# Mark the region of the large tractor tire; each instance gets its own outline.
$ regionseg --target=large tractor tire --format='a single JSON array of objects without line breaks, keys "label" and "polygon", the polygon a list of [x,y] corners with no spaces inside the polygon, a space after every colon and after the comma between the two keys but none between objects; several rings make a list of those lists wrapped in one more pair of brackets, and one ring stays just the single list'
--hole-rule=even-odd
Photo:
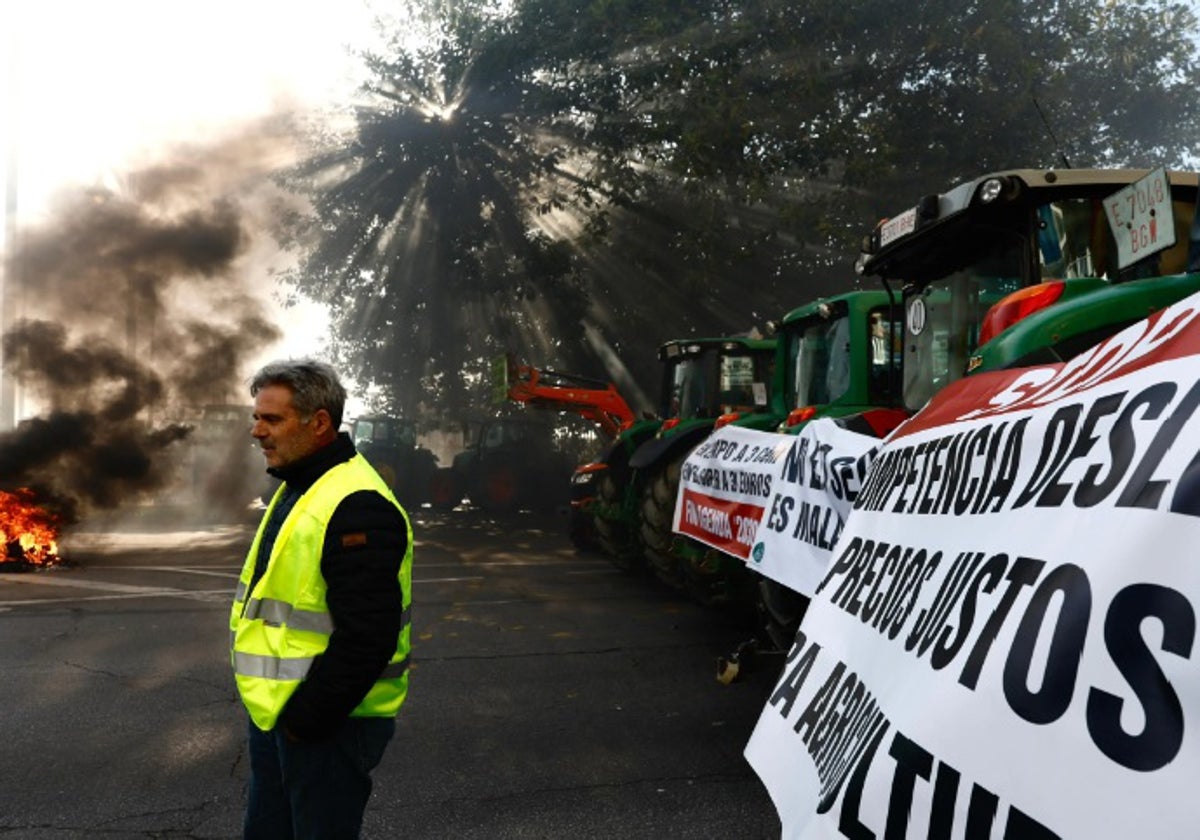
[{"label": "large tractor tire", "polygon": [[407,470],[409,477],[408,482],[411,488],[411,496],[414,504],[419,505],[432,502],[436,477],[439,470],[436,455],[430,450],[418,447],[414,451]]},{"label": "large tractor tire", "polygon": [[485,463],[477,480],[471,501],[486,511],[493,513],[508,513],[518,508],[522,492],[520,477],[512,464],[503,462]]},{"label": "large tractor tire", "polygon": [[419,491],[413,485],[413,479],[410,473],[397,463],[389,460],[381,460],[376,466],[376,470],[401,504],[407,509],[419,506],[421,502]]},{"label": "large tractor tire", "polygon": [[460,503],[463,495],[458,481],[452,468],[447,467],[437,469],[431,478],[430,500],[433,507],[442,510],[450,510]]},{"label": "large tractor tire", "polygon": [[756,603],[761,630],[774,649],[785,653],[791,649],[798,629],[810,602],[808,598],[768,578],[762,577],[758,580]]},{"label": "large tractor tire", "polygon": [[688,545],[692,549],[682,564],[685,580],[685,588],[691,597],[703,606],[724,609],[749,618],[753,616],[757,605],[755,579],[742,560],[693,540],[689,540]]},{"label": "large tractor tire", "polygon": [[643,487],[640,508],[640,532],[646,560],[656,577],[671,587],[680,590],[684,589],[686,581],[681,559],[672,552],[674,533],[672,529],[676,498],[679,486],[681,469],[684,457],[674,458],[653,474]]},{"label": "large tractor tire", "polygon": [[[593,519],[596,539],[602,551],[617,568],[625,572],[635,572],[644,566],[642,549],[635,531],[623,521],[600,514],[596,514]],[[596,497],[598,504],[607,511],[619,510],[623,504],[624,489],[607,470],[598,482]]]}]

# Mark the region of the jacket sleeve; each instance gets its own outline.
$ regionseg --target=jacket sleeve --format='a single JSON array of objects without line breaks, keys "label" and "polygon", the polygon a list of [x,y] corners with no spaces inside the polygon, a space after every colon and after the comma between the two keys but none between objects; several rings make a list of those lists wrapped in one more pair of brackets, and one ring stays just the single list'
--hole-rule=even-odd
[{"label": "jacket sleeve", "polygon": [[326,651],[319,657],[282,712],[280,723],[288,735],[303,742],[328,738],[363,699],[395,651],[402,625],[403,603],[398,574],[407,546],[407,530],[402,515],[392,504],[374,491],[361,491],[348,496],[335,511],[328,525],[320,567],[327,586],[326,599],[335,626]]}]

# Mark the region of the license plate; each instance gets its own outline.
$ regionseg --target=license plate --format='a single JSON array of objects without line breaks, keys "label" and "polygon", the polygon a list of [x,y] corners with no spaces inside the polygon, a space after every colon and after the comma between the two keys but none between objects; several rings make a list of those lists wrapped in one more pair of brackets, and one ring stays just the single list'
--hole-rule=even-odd
[{"label": "license plate", "polygon": [[917,209],[914,207],[887,221],[882,226],[880,232],[880,248],[885,247],[890,243],[914,231],[917,217]]},{"label": "license plate", "polygon": [[1159,168],[1105,199],[1105,211],[1118,248],[1118,267],[1122,269],[1142,259],[1173,246],[1176,239],[1170,188],[1165,169]]}]

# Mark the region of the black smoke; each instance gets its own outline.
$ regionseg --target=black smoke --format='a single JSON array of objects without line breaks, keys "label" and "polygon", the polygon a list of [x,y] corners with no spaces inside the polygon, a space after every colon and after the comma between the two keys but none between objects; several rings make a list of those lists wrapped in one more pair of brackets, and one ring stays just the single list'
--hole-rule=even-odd
[{"label": "black smoke", "polygon": [[[32,488],[41,504],[69,523],[99,509],[168,502],[206,506],[238,498],[253,477],[239,474],[261,466],[241,457],[251,444],[244,386],[247,363],[281,335],[265,309],[270,269],[263,254],[272,254],[267,213],[271,165],[263,158],[270,139],[258,135],[251,144],[242,140],[186,150],[177,163],[161,162],[124,176],[118,186],[80,188],[60,193],[44,221],[20,230],[7,260],[6,321],[2,342],[4,375],[17,385],[23,402],[36,404],[37,412],[0,435],[0,489]],[[198,440],[214,446],[214,435],[197,434],[215,406],[226,406],[220,453],[199,452]],[[233,473],[227,477],[191,475],[205,465],[228,463]],[[194,495],[202,484],[218,502]]]}]

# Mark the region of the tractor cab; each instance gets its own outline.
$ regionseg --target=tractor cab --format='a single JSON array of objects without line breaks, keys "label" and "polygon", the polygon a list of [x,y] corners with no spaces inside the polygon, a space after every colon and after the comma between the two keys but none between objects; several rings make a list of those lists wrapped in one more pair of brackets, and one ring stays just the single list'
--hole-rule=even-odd
[{"label": "tractor cab", "polygon": [[857,269],[903,289],[903,404],[910,411],[917,411],[942,387],[970,372],[1066,360],[1146,315],[1200,289],[1200,225],[1196,223],[1197,174],[1156,170],[1016,170],[988,175],[960,185],[944,194],[924,196],[915,206],[877,226],[865,242]]},{"label": "tractor cab", "polygon": [[352,424],[351,435],[357,447],[361,450],[378,445],[386,446],[413,447],[417,446],[417,433],[414,421],[382,416],[369,416],[355,419]]},{"label": "tractor cab", "polygon": [[780,392],[783,418],[777,431],[796,434],[806,422],[818,416],[840,416],[892,405],[898,386],[895,374],[899,363],[899,326],[894,317],[891,297],[882,290],[852,292],[815,301],[791,311],[784,318],[777,332],[783,376]]},{"label": "tractor cab", "polygon": [[386,415],[368,415],[356,418],[350,425],[349,431],[357,449],[376,470],[402,503],[409,505],[419,505],[431,500],[438,458],[431,450],[419,444],[417,426],[413,420]]},{"label": "tractor cab", "polygon": [[770,339],[727,338],[671,341],[660,346],[658,355],[664,366],[659,414],[665,422],[663,431],[668,432],[685,421],[698,420],[714,421],[723,415],[751,413],[768,410],[774,367],[774,341]]}]

